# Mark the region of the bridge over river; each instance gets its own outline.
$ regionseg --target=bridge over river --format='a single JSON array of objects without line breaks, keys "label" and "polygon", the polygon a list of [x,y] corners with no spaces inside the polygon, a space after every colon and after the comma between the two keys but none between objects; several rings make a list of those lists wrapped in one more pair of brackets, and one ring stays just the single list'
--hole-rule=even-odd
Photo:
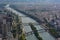
[{"label": "bridge over river", "polygon": [[33,34],[34,34],[35,31],[39,31],[37,32],[40,33],[49,32],[50,29],[40,29],[38,30],[34,30],[34,32],[32,31],[25,33],[25,36],[29,36]]}]

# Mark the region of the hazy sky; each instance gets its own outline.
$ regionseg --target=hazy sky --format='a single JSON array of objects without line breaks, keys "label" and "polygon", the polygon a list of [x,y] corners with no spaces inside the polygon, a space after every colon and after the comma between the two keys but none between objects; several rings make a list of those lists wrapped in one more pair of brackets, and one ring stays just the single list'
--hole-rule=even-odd
[{"label": "hazy sky", "polygon": [[30,2],[35,3],[60,3],[60,0],[0,0],[0,3],[9,2],[23,2],[30,3],[28,2],[32,3]]}]

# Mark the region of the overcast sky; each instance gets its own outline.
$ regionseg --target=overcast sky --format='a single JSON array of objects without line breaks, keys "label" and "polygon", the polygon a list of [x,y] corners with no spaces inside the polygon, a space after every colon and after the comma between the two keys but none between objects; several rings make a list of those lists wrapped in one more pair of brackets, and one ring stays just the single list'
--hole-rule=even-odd
[{"label": "overcast sky", "polygon": [[9,2],[21,2],[32,3],[60,3],[60,0],[0,0],[0,3]]}]

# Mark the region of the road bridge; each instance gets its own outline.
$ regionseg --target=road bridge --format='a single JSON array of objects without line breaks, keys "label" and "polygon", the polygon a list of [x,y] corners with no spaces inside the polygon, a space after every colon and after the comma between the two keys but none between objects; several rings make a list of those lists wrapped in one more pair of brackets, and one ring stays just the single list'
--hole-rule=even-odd
[{"label": "road bridge", "polygon": [[[50,28],[48,29],[44,28],[46,29],[41,29],[28,32],[26,33],[25,31],[25,36],[29,36],[35,33],[34,32],[34,31],[38,31],[38,33],[40,33],[49,32]],[[51,27],[51,29],[52,29],[52,28]]]}]

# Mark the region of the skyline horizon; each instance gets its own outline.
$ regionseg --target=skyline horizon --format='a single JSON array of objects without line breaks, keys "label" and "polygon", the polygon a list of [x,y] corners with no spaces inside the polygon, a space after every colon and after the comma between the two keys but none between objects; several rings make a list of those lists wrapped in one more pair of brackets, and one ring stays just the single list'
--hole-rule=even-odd
[{"label": "skyline horizon", "polygon": [[60,0],[2,0],[4,1],[0,0],[0,4],[3,3],[33,3],[38,4],[36,3],[47,4],[60,4]]}]

